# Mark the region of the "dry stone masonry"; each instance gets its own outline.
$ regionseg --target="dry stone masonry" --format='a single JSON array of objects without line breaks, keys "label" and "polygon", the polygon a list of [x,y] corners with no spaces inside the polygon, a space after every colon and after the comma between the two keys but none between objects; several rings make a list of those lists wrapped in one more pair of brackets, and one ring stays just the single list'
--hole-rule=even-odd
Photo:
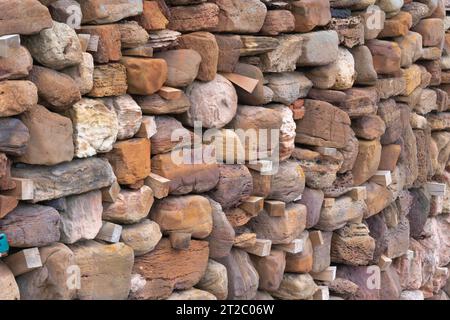
[{"label": "dry stone masonry", "polygon": [[0,0],[0,299],[127,299],[214,300],[218,299],[395,300],[450,299],[450,17],[449,0]]}]

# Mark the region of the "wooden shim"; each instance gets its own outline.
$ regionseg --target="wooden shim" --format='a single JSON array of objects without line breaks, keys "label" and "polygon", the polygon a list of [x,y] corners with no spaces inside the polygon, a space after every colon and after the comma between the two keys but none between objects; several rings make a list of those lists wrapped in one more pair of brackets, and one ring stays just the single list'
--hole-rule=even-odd
[{"label": "wooden shim", "polygon": [[426,187],[427,190],[430,195],[435,196],[445,196],[446,190],[446,184],[444,183],[431,182],[427,182]]},{"label": "wooden shim", "polygon": [[329,300],[330,297],[329,292],[329,287],[327,286],[318,286],[318,288],[316,292],[315,292],[313,296],[313,300]]},{"label": "wooden shim", "polygon": [[262,197],[254,196],[250,196],[250,197],[243,201],[241,205],[238,207],[244,210],[254,216],[258,215],[263,209],[264,207],[264,198]]},{"label": "wooden shim", "polygon": [[6,35],[0,36],[0,57],[2,58],[6,58],[10,56],[12,54],[11,49],[16,49],[20,47],[20,36],[17,34],[13,34],[11,35]]},{"label": "wooden shim", "polygon": [[234,241],[233,246],[239,248],[246,248],[250,247],[255,246],[256,242],[256,234],[254,233],[247,232],[243,233],[236,235]]},{"label": "wooden shim", "polygon": [[97,52],[98,48],[99,40],[99,36],[97,35],[91,35],[91,36],[88,43],[87,50],[87,51],[92,52]]},{"label": "wooden shim", "polygon": [[117,181],[115,181],[111,186],[104,188],[101,189],[102,195],[102,201],[105,202],[113,203],[116,201],[119,194],[121,190],[121,188]]},{"label": "wooden shim", "polygon": [[234,73],[222,73],[221,75],[223,76],[234,84],[238,86],[246,91],[251,94],[255,89],[259,82],[259,80]]},{"label": "wooden shim", "polygon": [[18,201],[15,197],[3,195],[0,195],[0,218],[2,218],[4,217],[18,206]]},{"label": "wooden shim", "polygon": [[122,55],[125,56],[145,57],[147,58],[152,57],[153,57],[153,47],[150,46],[146,44],[146,45],[141,46],[134,48],[123,49],[122,51]]},{"label": "wooden shim", "polygon": [[371,177],[370,181],[374,182],[385,187],[389,186],[392,182],[392,179],[391,172],[386,170],[379,170]]},{"label": "wooden shim", "polygon": [[268,212],[269,216],[276,217],[281,217],[285,215],[285,206],[286,206],[285,202],[281,201],[269,200],[265,200],[264,203],[264,210]]},{"label": "wooden shim", "polygon": [[19,200],[33,200],[34,196],[34,184],[32,180],[28,179],[16,178],[12,178],[12,180],[16,185],[15,189],[5,191],[4,193],[5,195],[14,197]]},{"label": "wooden shim", "polygon": [[249,253],[256,256],[265,257],[270,255],[271,248],[272,244],[272,240],[262,239],[256,239],[256,242],[254,246],[249,247],[245,247],[244,250]]},{"label": "wooden shim", "polygon": [[90,34],[77,34],[78,38],[80,41],[82,51],[85,52],[87,51],[89,43],[91,36]]},{"label": "wooden shim", "polygon": [[311,230],[313,231],[309,231],[309,238],[311,242],[313,247],[320,246],[324,244],[324,241],[322,233],[320,230]]},{"label": "wooden shim", "polygon": [[272,175],[274,174],[273,169],[273,162],[269,160],[255,160],[257,161],[252,161],[246,164],[246,166],[250,169],[260,172],[263,175]]},{"label": "wooden shim", "polygon": [[191,234],[189,233],[176,232],[172,232],[169,234],[169,238],[172,248],[178,250],[185,250],[189,249],[191,238]]},{"label": "wooden shim", "polygon": [[157,199],[161,199],[168,196],[169,192],[169,186],[171,181],[170,180],[153,173],[149,173],[151,174],[144,180],[144,184],[150,187],[153,191],[154,195]]},{"label": "wooden shim", "polygon": [[7,264],[9,268],[12,272],[14,276],[18,276],[24,274],[40,267],[42,267],[42,263],[39,250],[38,248],[29,248],[10,255],[2,260]]},{"label": "wooden shim", "polygon": [[304,243],[303,239],[294,239],[291,243],[287,244],[280,244],[274,245],[275,248],[292,254],[296,254],[302,252],[304,247]]},{"label": "wooden shim", "polygon": [[407,250],[406,255],[407,259],[410,261],[414,258],[415,254],[415,252],[411,250]]},{"label": "wooden shim", "polygon": [[378,262],[378,266],[379,266],[381,271],[383,271],[387,270],[392,263],[392,259],[387,257],[388,256],[382,255],[381,256]]},{"label": "wooden shim", "polygon": [[324,270],[320,272],[310,272],[310,273],[313,278],[313,279],[326,282],[331,282],[335,280],[336,276],[336,266],[329,266]]},{"label": "wooden shim", "polygon": [[449,271],[447,267],[436,267],[436,272],[435,270],[436,275],[445,277],[446,279],[448,276]]},{"label": "wooden shim", "polygon": [[323,207],[327,208],[332,207],[334,206],[335,202],[335,198],[324,198],[323,203]]},{"label": "wooden shim", "polygon": [[361,200],[365,200],[367,197],[367,191],[365,186],[361,186],[359,187],[355,187],[350,190],[347,194],[355,201]]},{"label": "wooden shim", "polygon": [[169,100],[174,100],[179,99],[182,97],[182,93],[183,93],[180,89],[164,86],[158,91],[158,94],[163,98]]},{"label": "wooden shim", "polygon": [[111,243],[116,243],[120,241],[121,234],[123,229],[121,225],[120,225],[105,221],[103,221],[103,224],[95,239],[100,240],[102,240]]},{"label": "wooden shim", "polygon": [[143,116],[142,120],[141,125],[138,131],[135,135],[135,137],[141,138],[145,138],[150,139],[155,133],[156,135],[156,125],[155,121],[154,116]]}]

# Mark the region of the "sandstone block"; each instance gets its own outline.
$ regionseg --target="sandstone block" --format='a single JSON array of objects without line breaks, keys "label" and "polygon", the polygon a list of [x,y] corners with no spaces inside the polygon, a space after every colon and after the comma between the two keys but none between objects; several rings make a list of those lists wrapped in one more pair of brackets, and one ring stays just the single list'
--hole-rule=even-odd
[{"label": "sandstone block", "polygon": [[329,1],[323,0],[313,1],[315,0],[302,0],[300,1],[295,1],[291,3],[291,9],[293,14],[295,18],[295,32],[309,32],[317,26],[324,26],[330,21],[331,17],[330,5]]},{"label": "sandstone block", "polygon": [[136,138],[117,142],[113,146],[112,150],[103,156],[109,161],[120,184],[133,184],[147,177],[150,173],[150,143],[149,139],[143,138]]},{"label": "sandstone block", "polygon": [[24,44],[30,52],[34,59],[43,65],[50,68],[58,70],[81,63],[82,59],[82,52],[80,42],[74,30],[65,24],[54,21],[52,26],[39,32],[38,34],[23,38]]},{"label": "sandstone block", "polygon": [[248,225],[257,235],[258,239],[271,239],[273,244],[288,244],[298,237],[305,228],[306,222],[306,206],[299,204],[291,203],[286,206],[285,216],[279,217],[272,217],[264,210],[256,217],[250,220]]},{"label": "sandstone block", "polygon": [[55,199],[74,194],[79,194],[111,185],[115,180],[114,174],[111,167],[106,161],[96,158],[89,158],[81,160],[74,160],[70,162],[65,162],[51,167],[23,165],[13,168],[12,172],[14,177],[20,178],[24,178],[33,180],[34,188],[34,195],[33,202],[37,202]]},{"label": "sandstone block", "polygon": [[[152,160],[152,172],[171,180],[169,189],[171,194],[186,194],[191,192],[200,193],[208,191],[214,188],[218,182],[219,176],[219,172],[217,164],[214,162],[203,162],[199,160],[195,163],[195,157],[202,155],[207,155],[211,152],[211,148],[207,146],[197,149],[185,150],[188,161],[188,163],[179,163],[173,160],[171,153],[160,154],[153,157]],[[180,150],[181,154],[184,151]]]},{"label": "sandstone block", "polygon": [[164,84],[167,78],[167,65],[165,61],[161,59],[140,58],[130,57],[122,57],[121,62],[126,68],[127,73],[128,93],[142,95],[150,95],[158,91]]},{"label": "sandstone block", "polygon": [[13,81],[2,81],[0,84],[0,117],[7,117],[16,115],[28,110],[33,107],[37,104],[38,100],[37,88],[32,82],[28,81],[22,81],[17,80]]},{"label": "sandstone block", "polygon": [[110,25],[88,26],[82,26],[79,32],[85,34],[90,34],[92,38],[95,36],[99,38],[98,43],[97,50],[92,53],[95,62],[100,63],[106,63],[110,62],[119,61],[122,56],[121,51],[121,34],[120,30],[119,25],[115,24],[108,24]]},{"label": "sandstone block", "polygon": [[210,259],[205,273],[202,278],[196,286],[197,287],[208,292],[212,294],[219,300],[225,300],[228,295],[228,281],[227,270],[225,266],[215,261]]},{"label": "sandstone block", "polygon": [[109,63],[111,64],[98,65],[94,67],[93,76],[93,86],[91,91],[86,95],[93,97],[118,96],[126,94],[128,86],[127,83],[127,71],[126,67],[122,64],[116,63]]},{"label": "sandstone block", "polygon": [[172,249],[169,239],[163,238],[152,252],[136,258],[133,269],[133,273],[138,275],[138,278],[143,284],[132,289],[130,296],[133,299],[159,299],[168,298],[174,289],[181,290],[190,288],[199,282],[205,272],[208,262],[208,242],[192,240],[190,246],[187,250],[178,250]]},{"label": "sandstone block", "polygon": [[101,244],[92,240],[90,240],[69,246],[75,257],[75,263],[79,266],[81,273],[81,285],[77,292],[78,298],[82,300],[105,300],[109,299],[122,300],[127,298],[130,290],[131,282],[131,273],[133,265],[133,249],[123,243],[109,244]]},{"label": "sandstone block", "polygon": [[153,192],[149,187],[144,185],[137,190],[127,190],[125,189],[121,190],[116,200],[111,203],[103,203],[103,219],[114,223],[129,224],[138,223],[148,215],[152,206],[154,201]]},{"label": "sandstone block", "polygon": [[302,35],[303,39],[302,48],[302,53],[300,57],[297,62],[297,66],[319,66],[326,65],[330,63],[335,61],[338,54],[338,47],[339,41],[338,34],[334,31],[316,31],[318,32],[313,32]]},{"label": "sandstone block", "polygon": [[232,249],[230,255],[217,260],[218,262],[224,265],[227,269],[228,283],[228,294],[227,299],[230,300],[253,299],[255,296],[258,288],[259,276],[251,261],[249,256],[245,251],[238,249]]},{"label": "sandstone block", "polygon": [[0,220],[0,227],[2,231],[7,237],[10,246],[20,248],[39,247],[46,246],[59,240],[60,236],[60,232],[59,228],[60,222],[60,217],[57,211],[50,207],[39,205],[21,204],[5,217]]},{"label": "sandstone block", "polygon": [[[305,100],[305,117],[297,122],[297,131],[296,142],[310,145],[339,148],[344,147],[350,134],[350,120],[347,114],[343,111],[325,102],[314,100]],[[326,130],[323,128],[329,128]]]},{"label": "sandstone block", "polygon": [[187,195],[189,196],[177,197],[168,197],[158,201],[151,211],[151,219],[159,224],[162,232],[166,234],[175,233],[190,233],[194,238],[203,239],[207,237],[211,233],[213,224],[212,217],[212,209],[208,199],[204,197],[195,195]]},{"label": "sandstone block", "polygon": [[161,52],[156,53],[153,57],[165,60],[167,65],[168,71],[167,79],[165,83],[166,85],[174,87],[184,87],[190,85],[194,81],[198,74],[201,61],[202,61],[202,56],[196,51],[192,49],[175,49],[177,50],[172,50]]},{"label": "sandstone block", "polygon": [[72,106],[69,112],[70,117],[73,122],[74,132],[73,136],[75,148],[75,156],[80,158],[87,157],[100,153],[108,152],[113,149],[113,145],[117,138],[118,130],[118,121],[116,113],[108,108],[100,101],[84,98]]},{"label": "sandstone block", "polygon": [[213,3],[201,3],[201,4],[189,6],[178,6],[170,8],[170,14],[171,18],[168,27],[173,30],[177,30],[181,32],[188,32],[212,29],[218,25],[219,21],[219,7]]},{"label": "sandstone block", "polygon": [[38,1],[36,0],[10,0],[12,1],[5,0],[0,2],[0,13],[1,11],[0,19],[2,22],[0,29],[0,36],[12,34],[16,34],[29,35],[37,33],[46,28],[51,28],[52,24],[52,19],[47,8]]},{"label": "sandstone block", "polygon": [[203,81],[210,81],[214,80],[217,73],[217,69],[219,56],[219,48],[217,44],[216,39],[213,34],[206,32],[195,32],[188,34],[184,35],[179,38],[179,47],[181,48],[194,50],[200,54],[201,60],[197,76],[197,79]]},{"label": "sandstone block", "polygon": [[73,252],[66,246],[60,243],[56,243],[39,249],[40,256],[42,263],[42,267],[22,275],[17,278],[17,282],[21,293],[21,299],[26,300],[70,300],[76,298],[76,290],[72,289],[67,286],[67,272],[75,263],[75,258]]},{"label": "sandstone block", "polygon": [[186,93],[191,103],[191,107],[182,118],[182,122],[190,126],[193,126],[195,121],[201,121],[203,127],[210,128],[222,128],[232,120],[236,113],[237,107],[237,97],[236,92],[232,84],[227,79],[220,75],[216,75],[215,79],[205,83],[196,81],[189,86],[186,90]]},{"label": "sandstone block", "polygon": [[135,224],[123,226],[121,237],[121,241],[132,248],[134,252],[135,257],[143,255],[152,251],[160,240],[162,236],[159,225],[157,223],[147,219],[145,219],[140,222]]},{"label": "sandstone block", "polygon": [[260,31],[264,23],[267,12],[266,6],[260,0],[250,0],[245,2],[233,0],[212,0],[219,8],[219,17],[218,25],[213,30],[217,32],[242,33],[256,33]]}]

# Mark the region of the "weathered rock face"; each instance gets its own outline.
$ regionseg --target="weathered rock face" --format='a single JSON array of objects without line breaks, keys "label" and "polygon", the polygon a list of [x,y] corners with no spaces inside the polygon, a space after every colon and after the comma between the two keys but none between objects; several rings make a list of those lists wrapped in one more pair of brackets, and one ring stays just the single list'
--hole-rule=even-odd
[{"label": "weathered rock face", "polygon": [[364,224],[349,224],[333,233],[331,245],[331,262],[353,265],[367,265],[372,260],[375,247],[375,240],[369,236],[369,230]]},{"label": "weathered rock face", "polygon": [[147,217],[154,202],[153,191],[149,187],[144,185],[137,190],[121,190],[116,200],[112,203],[104,203],[103,214],[103,219],[116,223],[125,224],[130,224],[137,223],[146,217]]},{"label": "weathered rock face", "polygon": [[93,0],[84,0],[80,2],[80,6],[82,11],[83,19],[82,23],[89,23],[102,24],[115,22],[120,20],[124,18],[135,16],[143,12],[143,8],[142,1],[113,0],[108,0],[100,2]]},{"label": "weathered rock face", "polygon": [[282,281],[286,263],[285,252],[278,250],[272,250],[268,256],[264,257],[252,256],[251,259],[259,275],[259,284],[258,288],[261,290],[272,291],[276,290],[279,288]]},{"label": "weathered rock face", "polygon": [[112,150],[114,141],[116,141],[118,132],[118,122],[116,113],[108,108],[101,102],[96,100],[84,98],[75,104],[69,111],[70,116],[74,125],[74,133],[75,155],[80,158],[89,157],[97,153],[108,152]]},{"label": "weathered rock face", "polygon": [[162,233],[158,224],[148,219],[145,219],[140,222],[135,224],[123,226],[121,237],[121,241],[132,248],[134,252],[135,257],[143,255],[153,250],[162,237]]},{"label": "weathered rock face", "polygon": [[245,199],[251,195],[253,188],[252,176],[246,166],[242,165],[219,165],[219,182],[209,194],[211,198],[220,203],[223,209],[226,209],[237,206]]},{"label": "weathered rock face", "polygon": [[66,198],[66,208],[62,211],[60,211],[60,220],[61,242],[68,244],[72,244],[81,240],[85,240],[94,239],[102,226],[102,214],[103,210],[102,203],[102,196],[100,191],[95,190],[81,195],[70,196]]},{"label": "weathered rock face", "polygon": [[38,89],[38,95],[48,107],[50,109],[57,112],[63,112],[69,108],[73,104],[81,99],[81,96],[77,85],[73,79],[69,76],[50,69],[37,66],[34,66],[30,73],[29,78],[36,86]]},{"label": "weathered rock face", "polygon": [[296,142],[309,145],[317,146],[341,148],[345,146],[350,134],[350,120],[347,114],[343,111],[335,107],[328,103],[316,100],[307,99],[305,102],[305,115],[301,120],[297,121],[297,129]]},{"label": "weathered rock face", "polygon": [[2,21],[2,25],[0,29],[0,36],[14,34],[28,35],[37,33],[44,29],[51,28],[52,24],[51,16],[46,7],[36,0],[27,0],[23,1],[19,0],[14,0],[10,1],[2,1],[0,4],[0,11],[2,12],[0,19]]},{"label": "weathered rock face", "polygon": [[363,200],[353,201],[349,196],[343,196],[336,199],[333,205],[329,207],[322,206],[319,222],[314,226],[318,229],[327,231],[331,231],[339,229],[343,227],[346,223],[354,221],[362,218],[367,210],[367,206]]},{"label": "weathered rock face", "polygon": [[41,31],[38,34],[23,38],[25,45],[33,57],[44,66],[58,70],[81,63],[82,59],[82,52],[80,43],[74,30],[67,25],[66,24],[53,21],[53,25],[49,28]]},{"label": "weathered rock face", "polygon": [[60,217],[57,211],[50,207],[38,205],[31,205],[21,204],[6,216],[0,220],[0,228],[6,235],[9,242],[10,246],[20,248],[37,247],[45,246],[58,241],[60,237],[60,232],[59,228],[60,222]]},{"label": "weathered rock face", "polygon": [[0,261],[0,287],[2,290],[0,296],[1,300],[20,300],[20,294],[18,286],[13,274],[6,264]]},{"label": "weathered rock face", "polygon": [[313,278],[308,274],[297,274],[285,273],[282,281],[278,290],[270,292],[273,296],[279,299],[286,300],[306,300],[311,298],[314,293],[317,289],[317,286],[314,282]]},{"label": "weathered rock face", "polygon": [[133,265],[133,249],[123,243],[109,244],[101,244],[92,240],[84,242],[82,242],[69,246],[75,257],[75,263],[79,266],[81,273],[81,285],[77,292],[78,298],[82,300],[99,300],[111,299],[122,300],[127,298],[130,290],[131,282],[131,273]]},{"label": "weathered rock face", "polygon": [[71,161],[74,156],[73,129],[73,124],[69,119],[58,114],[51,112],[42,106],[37,105],[28,111],[20,115],[20,119],[28,129],[30,135],[30,139],[27,147],[25,151],[18,159],[18,161],[29,164],[40,165],[53,165],[67,161]]},{"label": "weathered rock face", "polygon": [[207,268],[202,278],[195,286],[212,294],[219,300],[225,300],[228,295],[228,281],[227,270],[225,266],[215,261],[210,259],[208,262]]},{"label": "weathered rock face", "polygon": [[166,234],[175,233],[190,233],[194,238],[203,239],[207,237],[212,232],[212,209],[209,200],[204,197],[193,195],[187,195],[189,196],[177,197],[168,197],[156,203],[151,212],[150,216],[152,220],[159,224],[162,232]]},{"label": "weathered rock face", "polygon": [[359,140],[358,155],[354,166],[352,170],[353,180],[355,186],[362,184],[375,174],[378,168],[381,157],[381,143],[377,140],[368,141],[364,140]]},{"label": "weathered rock face", "polygon": [[272,217],[264,210],[256,217],[250,220],[249,227],[256,233],[258,238],[267,239],[271,240],[273,244],[286,244],[291,242],[298,237],[305,228],[306,220],[306,206],[299,204],[292,203],[287,205],[284,216],[280,217]]},{"label": "weathered rock face", "polygon": [[257,271],[253,265],[248,254],[244,251],[239,249],[232,249],[230,254],[226,257],[217,260],[218,262],[224,265],[227,269],[228,285],[228,293],[227,300],[239,300],[252,299],[255,297],[258,288],[259,276]]},{"label": "weathered rock face", "polygon": [[196,51],[192,49],[176,49],[178,50],[173,50],[155,53],[155,57],[165,60],[168,68],[168,72],[167,79],[165,83],[166,85],[176,87],[184,87],[190,85],[197,77],[199,70],[200,64],[202,60],[202,56]]},{"label": "weathered rock face", "polygon": [[208,198],[212,209],[211,213],[212,217],[212,230],[207,239],[209,242],[209,255],[212,259],[224,257],[228,255],[234,243],[235,231],[232,225],[229,220],[229,216],[225,215],[220,204],[210,198]]},{"label": "weathered rock face", "polygon": [[127,95],[126,95],[116,97],[112,98],[104,98],[103,101],[105,105],[111,110],[113,110],[116,114],[118,122],[118,127],[117,140],[123,140],[131,138],[137,133],[141,125],[142,121],[142,112],[140,106],[133,100],[131,96]]},{"label": "weathered rock face", "polygon": [[114,144],[112,150],[104,155],[104,156],[109,162],[113,168],[115,176],[117,177],[117,181],[121,184],[126,184],[131,185],[147,177],[150,173],[150,166],[151,166],[149,154],[150,154],[150,143],[149,139],[143,138],[135,138],[130,140],[120,141]]},{"label": "weathered rock face", "polygon": [[1,72],[0,79],[19,79],[28,76],[29,72],[33,66],[33,61],[31,56],[27,49],[22,46],[18,46],[20,47],[10,49],[12,53],[8,56],[0,59],[0,70]]},{"label": "weathered rock face", "polygon": [[201,61],[197,75],[197,79],[203,81],[213,81],[217,73],[217,68],[219,56],[219,48],[217,44],[215,36],[213,34],[206,32],[195,32],[185,35],[181,36],[179,39],[179,47],[181,48],[192,49],[199,53],[201,57]]},{"label": "weathered rock face", "polygon": [[[28,300],[70,300],[76,298],[76,292],[75,287],[70,287],[66,285],[68,282],[67,275],[70,270],[75,264],[75,257],[72,251],[66,246],[60,243],[56,243],[39,249],[40,256],[42,263],[42,267],[20,276],[16,279],[20,290],[21,299]],[[76,280],[72,282],[76,285]]]},{"label": "weathered rock face", "polygon": [[267,11],[267,9],[261,1],[257,0],[252,0],[243,2],[234,0],[213,0],[212,2],[216,4],[219,8],[218,25],[213,30],[217,32],[253,33],[259,32],[263,26]]},{"label": "weathered rock face", "polygon": [[[237,96],[234,88],[230,81],[220,75],[216,75],[215,79],[207,83],[199,82],[195,82],[186,89],[186,93],[191,103],[191,107],[187,111],[182,117],[182,122],[189,126],[193,127],[196,121],[200,121],[205,128],[222,128],[232,120],[236,113],[237,107]],[[209,100],[205,98],[209,96]]]},{"label": "weathered rock face", "polygon": [[[170,180],[169,191],[172,194],[186,194],[191,192],[200,193],[208,191],[214,188],[217,184],[219,180],[219,172],[217,164],[213,161],[206,163],[200,161],[197,163],[194,162],[195,158],[194,157],[203,151],[203,155],[208,154],[208,147],[205,147],[197,149],[187,150],[187,158],[191,160],[189,163],[179,163],[173,159],[171,153],[160,154],[153,157],[152,160],[152,172],[162,176]],[[181,157],[183,155],[177,154]]]},{"label": "weathered rock face", "polygon": [[38,100],[37,88],[32,82],[28,81],[2,81],[0,84],[1,93],[0,96],[0,117],[7,117],[16,115],[28,110],[35,106],[37,104]]},{"label": "weathered rock face", "polygon": [[15,177],[30,179],[34,181],[34,193],[33,202],[55,199],[69,195],[75,194],[79,194],[111,185],[115,180],[114,174],[111,167],[106,161],[96,158],[90,158],[82,160],[75,160],[50,167],[40,166],[33,166],[23,165],[13,168],[12,172]]},{"label": "weathered rock face", "polygon": [[169,297],[174,289],[181,290],[190,288],[199,282],[206,270],[208,263],[208,244],[204,241],[191,241],[189,249],[179,251],[171,248],[169,239],[163,238],[152,252],[136,258],[133,269],[133,277],[137,276],[142,284],[131,289],[130,296],[133,299],[163,299]]}]

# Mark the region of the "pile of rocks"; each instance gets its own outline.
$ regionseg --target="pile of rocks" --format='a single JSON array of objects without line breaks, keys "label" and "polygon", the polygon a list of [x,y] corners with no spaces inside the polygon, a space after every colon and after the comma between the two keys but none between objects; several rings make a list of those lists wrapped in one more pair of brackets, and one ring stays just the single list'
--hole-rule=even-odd
[{"label": "pile of rocks", "polygon": [[397,299],[449,299],[450,227],[450,35],[445,0],[286,0],[0,0],[0,251],[0,299]]}]

